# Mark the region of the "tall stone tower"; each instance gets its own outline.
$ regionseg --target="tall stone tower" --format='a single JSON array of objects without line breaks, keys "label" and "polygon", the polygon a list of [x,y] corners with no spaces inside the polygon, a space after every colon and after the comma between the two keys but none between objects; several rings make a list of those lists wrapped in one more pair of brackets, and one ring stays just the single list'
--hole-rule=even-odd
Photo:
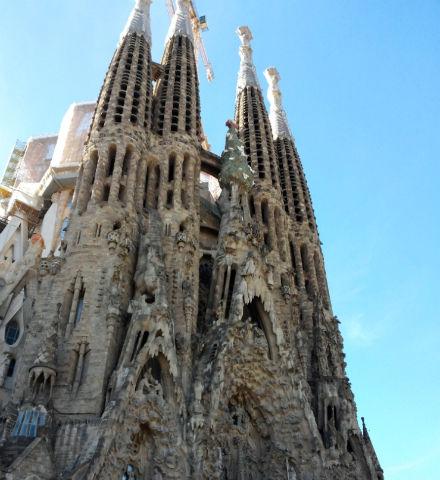
[{"label": "tall stone tower", "polygon": [[[308,186],[283,107],[277,69],[268,68],[270,113],[266,109],[252,57],[251,32],[246,26],[237,30],[241,41],[235,119],[227,122],[226,146],[221,158],[206,150],[201,120],[196,54],[188,0],[178,0],[159,65],[151,59],[150,0],[137,0],[112,59],[97,102],[78,173],[69,176],[66,169],[47,169],[31,201],[17,198],[2,186],[10,219],[17,208],[34,221],[31,233],[19,228],[23,258],[1,265],[0,277],[0,479],[78,479],[359,480],[382,480],[384,476],[365,426],[360,431],[353,395],[345,371],[343,348],[337,319],[332,312],[320,243]],[[201,172],[218,178],[222,192],[217,202],[200,182]],[[0,234],[0,247],[11,247],[12,222]]]}]

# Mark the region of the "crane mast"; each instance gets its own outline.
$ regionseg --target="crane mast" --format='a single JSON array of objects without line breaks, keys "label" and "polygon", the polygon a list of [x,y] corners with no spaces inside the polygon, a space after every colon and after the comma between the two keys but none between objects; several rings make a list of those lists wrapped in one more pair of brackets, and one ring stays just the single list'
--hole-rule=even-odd
[{"label": "crane mast", "polygon": [[[214,74],[213,69],[205,48],[202,37],[202,32],[208,30],[208,24],[205,16],[199,16],[198,14],[193,0],[187,0],[191,19],[194,37],[196,51],[200,54],[202,61],[204,65],[208,81],[212,81],[214,78]],[[169,16],[172,17],[175,12],[175,8],[173,0],[165,0]]]}]

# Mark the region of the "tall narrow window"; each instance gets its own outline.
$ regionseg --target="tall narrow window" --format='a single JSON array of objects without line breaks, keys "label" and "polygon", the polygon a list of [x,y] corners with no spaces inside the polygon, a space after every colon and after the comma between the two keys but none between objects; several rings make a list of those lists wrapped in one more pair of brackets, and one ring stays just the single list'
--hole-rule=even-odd
[{"label": "tall narrow window", "polygon": [[107,176],[112,176],[113,174],[115,164],[116,156],[116,145],[110,145],[109,150],[109,154],[108,152],[109,157],[107,173]]},{"label": "tall narrow window", "polygon": [[225,318],[229,317],[230,310],[231,308],[232,300],[234,289],[236,275],[236,271],[234,267],[232,267],[229,285],[227,297],[225,314]]},{"label": "tall narrow window", "polygon": [[191,193],[191,188],[189,184],[190,171],[191,165],[191,159],[189,155],[185,153],[182,169],[182,181],[181,200],[182,206],[187,209],[189,208],[189,200]]},{"label": "tall narrow window", "polygon": [[294,246],[293,241],[289,242],[291,260],[291,264],[294,274],[294,278],[296,287],[299,287],[300,282],[299,281],[298,268],[295,254],[295,250]]},{"label": "tall narrow window", "polygon": [[110,185],[106,184],[104,185],[103,200],[103,201],[107,202],[109,200],[110,190]]},{"label": "tall narrow window", "polygon": [[146,172],[144,188],[144,192],[143,205],[144,208],[147,208],[148,204],[148,184],[149,180],[150,166],[148,166]]},{"label": "tall narrow window", "polygon": [[185,153],[184,157],[184,161],[182,171],[183,179],[187,180],[189,178],[190,172],[190,166],[191,160],[189,155]]},{"label": "tall narrow window", "polygon": [[78,299],[78,302],[75,314],[74,324],[77,325],[79,322],[81,318],[84,306],[85,289],[84,285],[82,285]]},{"label": "tall narrow window", "polygon": [[15,368],[16,364],[16,362],[15,358],[11,358],[9,362],[9,363],[6,376],[10,378],[11,377],[14,375]]},{"label": "tall narrow window", "polygon": [[253,196],[250,196],[249,199],[249,205],[250,215],[253,217],[255,217],[256,210],[255,208],[255,204]]},{"label": "tall narrow window", "polygon": [[168,190],[167,193],[167,200],[166,207],[169,209],[173,208],[173,190]]},{"label": "tall narrow window", "polygon": [[284,241],[283,242],[284,231],[282,223],[282,219],[280,211],[277,207],[275,213],[275,230],[278,244],[278,248],[280,256],[282,260],[285,260]]},{"label": "tall narrow window", "polygon": [[308,253],[307,246],[303,244],[301,247],[300,252],[301,250],[301,259],[303,267],[304,273],[307,274],[308,274],[310,270],[309,265]]},{"label": "tall narrow window", "polygon": [[154,195],[154,201],[153,208],[157,209],[158,208],[159,198],[159,191],[161,179],[161,173],[160,168],[157,164],[155,168],[155,173],[156,181]]},{"label": "tall narrow window", "polygon": [[4,335],[6,344],[11,346],[15,344],[17,341],[20,335],[20,329],[19,325],[17,321],[13,319],[13,320],[9,321],[9,322],[6,326]]},{"label": "tall narrow window", "polygon": [[118,198],[121,202],[124,202],[125,198],[125,187],[124,185],[120,185],[119,191]]},{"label": "tall narrow window", "polygon": [[130,146],[128,146],[123,160],[122,171],[122,175],[126,175],[128,174],[129,166],[132,155],[132,147]]},{"label": "tall narrow window", "polygon": [[262,220],[265,225],[268,225],[269,221],[269,210],[267,200],[263,200],[263,201],[261,204],[261,208]]},{"label": "tall narrow window", "polygon": [[304,275],[305,281],[305,287],[306,291],[310,299],[313,295],[314,291],[311,276],[311,266],[309,262],[309,258],[307,246],[303,244],[300,249]]},{"label": "tall narrow window", "polygon": [[174,181],[175,176],[176,156],[174,153],[169,156],[168,171],[168,182],[170,182]]},{"label": "tall narrow window", "polygon": [[199,303],[198,307],[197,328],[197,332],[202,333],[206,328],[205,319],[208,302],[208,299],[211,287],[213,271],[213,260],[212,256],[208,255],[203,255],[199,265]]}]

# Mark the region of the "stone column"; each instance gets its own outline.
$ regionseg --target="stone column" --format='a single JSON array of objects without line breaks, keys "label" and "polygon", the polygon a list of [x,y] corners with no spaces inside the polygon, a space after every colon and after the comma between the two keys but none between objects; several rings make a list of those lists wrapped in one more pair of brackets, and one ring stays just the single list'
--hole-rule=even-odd
[{"label": "stone column", "polygon": [[109,198],[109,203],[117,201],[119,193],[120,188],[120,184],[122,173],[122,167],[124,158],[126,153],[125,148],[121,146],[117,149],[114,168],[111,183]]},{"label": "stone column", "polygon": [[183,176],[183,158],[181,154],[177,154],[176,157],[175,173],[174,186],[174,206],[177,208],[182,207],[181,197],[182,185],[183,181],[184,183]]},{"label": "stone column", "polygon": [[222,315],[224,319],[229,288],[231,277],[231,273],[232,269],[230,265],[228,265],[227,268],[226,280],[224,286],[223,285],[222,298],[223,302],[222,309]]},{"label": "stone column", "polygon": [[109,159],[108,149],[101,148],[97,167],[96,171],[94,185],[93,183],[91,198],[94,203],[96,203],[102,200],[103,196],[105,180],[107,176],[107,174]]},{"label": "stone column", "polygon": [[127,176],[126,191],[126,200],[127,208],[131,211],[133,211],[135,207],[135,194],[136,180],[138,171],[138,167],[140,160],[140,155],[138,152],[134,151],[131,156],[130,160],[129,171]]},{"label": "stone column", "polygon": [[75,373],[74,382],[72,386],[72,392],[75,396],[79,388],[81,382],[81,378],[84,365],[84,359],[86,352],[87,343],[83,340],[80,344],[78,354],[78,361],[76,367]]},{"label": "stone column", "polygon": [[304,269],[302,262],[300,249],[295,241],[294,243],[293,243],[294,247],[294,251],[296,263],[297,272],[296,273],[298,277],[299,281],[299,287],[303,290],[305,286]]},{"label": "stone column", "polygon": [[146,191],[147,186],[146,184],[147,178],[146,180],[147,170],[147,161],[148,160],[144,159],[140,161],[138,171],[137,185],[136,192],[136,209],[139,213],[143,211],[144,196],[147,192]]},{"label": "stone column", "polygon": [[[157,165],[151,164],[148,168],[149,175],[148,179],[147,188],[147,205],[149,208],[153,208],[155,203],[155,199],[156,193],[158,196],[158,188],[155,187],[158,181],[157,174]],[[157,202],[157,206],[158,204],[160,202]],[[159,187],[160,189],[160,184]]]},{"label": "stone column", "polygon": [[81,184],[82,182],[84,167],[85,166],[81,165],[79,171],[75,186],[74,192],[72,200],[72,204],[73,208],[76,208]]},{"label": "stone column", "polygon": [[222,264],[217,267],[215,277],[213,274],[213,280],[215,281],[215,285],[212,304],[212,308],[211,313],[215,314],[220,302],[222,296],[223,288],[222,290],[223,284],[224,275],[226,268],[226,266]]},{"label": "stone column", "polygon": [[158,196],[158,209],[160,209],[166,205],[166,200],[169,183],[168,184],[169,165],[168,156],[170,155],[166,152],[166,156],[159,165],[162,165],[159,185]]},{"label": "stone column", "polygon": [[272,249],[278,249],[277,238],[275,231],[275,220],[274,209],[272,205],[269,205],[268,208],[268,229],[270,245]]},{"label": "stone column", "polygon": [[73,330],[78,303],[81,290],[82,286],[82,277],[80,273],[78,273],[75,282],[73,299],[72,302],[69,315],[68,323],[66,328],[65,337],[68,338]]},{"label": "stone column", "polygon": [[91,185],[95,174],[96,166],[96,161],[93,157],[93,152],[88,154],[85,162],[84,171],[81,182],[81,185],[78,197],[78,208],[79,212],[83,212],[86,208],[90,194]]}]

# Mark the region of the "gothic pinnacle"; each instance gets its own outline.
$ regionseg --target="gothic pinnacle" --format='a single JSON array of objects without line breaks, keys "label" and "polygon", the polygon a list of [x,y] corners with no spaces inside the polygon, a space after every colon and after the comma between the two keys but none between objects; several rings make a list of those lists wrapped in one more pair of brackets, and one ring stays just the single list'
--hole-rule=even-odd
[{"label": "gothic pinnacle", "polygon": [[190,16],[188,8],[188,4],[187,0],[176,0],[176,9],[170,25],[166,39],[167,43],[173,36],[182,35],[188,37],[192,42],[194,41],[193,37],[193,33]]},{"label": "gothic pinnacle", "polygon": [[255,67],[253,61],[253,51],[251,46],[251,42],[253,38],[251,31],[248,26],[240,26],[236,32],[240,39],[242,44],[240,48],[240,57],[241,59],[237,85],[237,93],[240,93],[246,86],[253,86],[259,88],[259,84]]},{"label": "gothic pinnacle", "polygon": [[287,116],[282,104],[282,94],[279,86],[279,82],[281,78],[276,68],[272,67],[266,69],[264,73],[269,85],[268,92],[268,98],[270,105],[270,111],[269,116],[272,128],[274,139],[281,138],[291,138],[292,136],[288,125]]},{"label": "gothic pinnacle", "polygon": [[151,44],[151,37],[150,14],[150,7],[153,0],[137,0],[125,27],[121,35],[121,42],[129,33],[136,33],[140,35],[143,35],[147,43]]}]

